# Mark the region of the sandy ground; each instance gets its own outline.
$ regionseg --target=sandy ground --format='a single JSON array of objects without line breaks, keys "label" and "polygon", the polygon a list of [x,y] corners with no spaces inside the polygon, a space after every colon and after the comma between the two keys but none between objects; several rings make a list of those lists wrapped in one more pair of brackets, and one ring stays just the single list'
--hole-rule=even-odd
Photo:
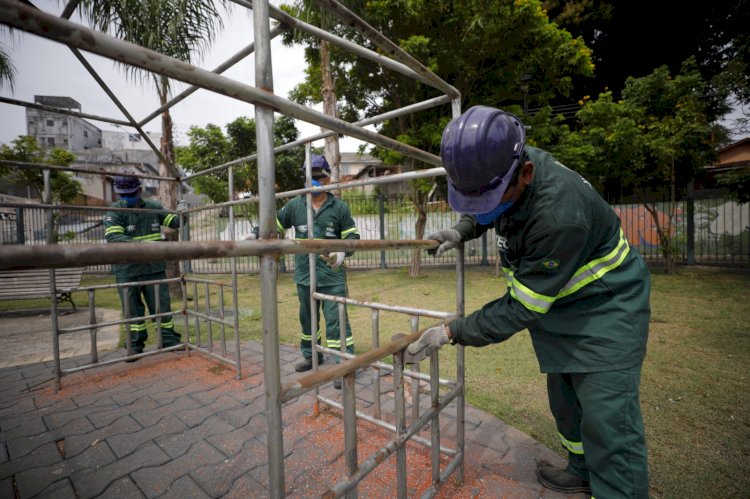
[{"label": "sandy ground", "polygon": [[[51,320],[48,310],[35,310],[0,314],[0,368],[54,360],[51,332]],[[91,337],[88,330],[63,334],[59,336],[60,358],[67,358],[89,354],[91,350]],[[89,324],[89,310],[80,308],[75,312],[66,308],[58,318],[58,327],[62,329]],[[119,338],[119,326],[115,325],[99,329],[97,335],[97,348],[99,353],[116,349]],[[98,308],[96,312],[96,323],[113,321],[120,318],[120,310],[115,310]]]}]

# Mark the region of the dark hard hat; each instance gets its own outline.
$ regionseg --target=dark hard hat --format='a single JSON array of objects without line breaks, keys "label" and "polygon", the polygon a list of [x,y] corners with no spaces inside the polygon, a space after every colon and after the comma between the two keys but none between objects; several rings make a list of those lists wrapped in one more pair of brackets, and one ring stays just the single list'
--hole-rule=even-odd
[{"label": "dark hard hat", "polygon": [[324,155],[313,155],[311,159],[311,173],[313,178],[317,178],[326,177],[330,176],[330,167]]},{"label": "dark hard hat", "polygon": [[139,178],[131,176],[116,176],[113,183],[115,192],[119,194],[131,194],[137,192],[141,187],[141,183]]},{"label": "dark hard hat", "polygon": [[452,208],[460,213],[471,214],[485,213],[494,209],[500,202],[520,161],[524,149],[525,137],[524,126],[518,118],[511,114],[498,109],[484,106],[474,106],[448,124],[443,133],[441,143],[441,157],[448,176],[448,199]]}]

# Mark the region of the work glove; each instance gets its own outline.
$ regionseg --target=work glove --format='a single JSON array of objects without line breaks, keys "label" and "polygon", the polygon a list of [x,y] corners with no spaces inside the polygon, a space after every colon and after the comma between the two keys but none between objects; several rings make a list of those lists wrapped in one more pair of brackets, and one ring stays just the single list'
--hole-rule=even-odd
[{"label": "work glove", "polygon": [[327,265],[333,269],[337,269],[343,264],[345,257],[345,252],[333,252],[328,254],[325,258]]},{"label": "work glove", "polygon": [[253,232],[251,232],[247,234],[242,236],[241,239],[242,240],[254,240],[258,239],[258,235]]},{"label": "work glove", "polygon": [[411,356],[411,359],[418,358],[425,358],[430,352],[432,348],[437,349],[450,342],[445,325],[441,324],[440,325],[431,327],[424,331],[418,340],[410,344],[407,348],[407,356]]},{"label": "work glove", "polygon": [[187,211],[189,207],[187,202],[184,200],[180,200],[177,205],[176,207],[176,211],[181,214],[182,214]]},{"label": "work glove", "polygon": [[440,242],[440,246],[426,250],[428,254],[438,257],[442,256],[446,252],[456,247],[461,241],[461,235],[456,229],[444,229],[431,234],[426,237],[426,239],[436,240]]}]

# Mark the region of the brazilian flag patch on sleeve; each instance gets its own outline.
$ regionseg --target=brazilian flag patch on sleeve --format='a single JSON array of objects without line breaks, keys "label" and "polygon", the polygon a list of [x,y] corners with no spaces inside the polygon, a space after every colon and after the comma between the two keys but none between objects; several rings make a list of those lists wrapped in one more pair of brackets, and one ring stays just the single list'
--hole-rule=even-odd
[{"label": "brazilian flag patch on sleeve", "polygon": [[541,266],[546,270],[554,270],[558,268],[560,264],[559,260],[548,259],[541,262]]}]

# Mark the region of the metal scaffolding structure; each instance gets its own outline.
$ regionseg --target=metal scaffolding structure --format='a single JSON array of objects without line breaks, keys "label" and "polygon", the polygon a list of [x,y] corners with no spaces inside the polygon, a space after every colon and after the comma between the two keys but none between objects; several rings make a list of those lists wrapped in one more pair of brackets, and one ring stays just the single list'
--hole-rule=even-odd
[{"label": "metal scaffolding structure", "polygon": [[[314,371],[282,386],[280,373],[277,290],[278,254],[309,254],[311,259],[311,288],[314,292],[316,280],[314,260],[321,252],[435,247],[435,241],[417,240],[386,241],[278,240],[276,236],[276,198],[308,195],[308,223],[312,223],[311,195],[318,192],[446,174],[437,156],[363,128],[367,125],[451,102],[451,116],[460,114],[460,93],[336,0],[315,1],[380,49],[375,52],[289,16],[265,0],[231,0],[238,5],[252,9],[254,42],[211,72],[68,21],[78,2],[72,0],[59,18],[18,2],[0,0],[0,23],[67,45],[119,108],[127,120],[68,112],[75,116],[134,127],[163,161],[161,154],[142,129],[146,123],[201,88],[255,105],[257,153],[182,178],[143,176],[165,182],[188,182],[195,177],[223,170],[228,171],[230,199],[234,189],[233,165],[256,160],[258,167],[258,197],[227,203],[231,241],[153,243],[134,253],[128,244],[86,245],[55,245],[49,229],[47,246],[0,246],[0,269],[23,268],[49,268],[53,345],[57,345],[57,335],[68,331],[58,329],[54,269],[96,263],[127,263],[205,258],[232,258],[232,284],[180,277],[183,296],[182,314],[187,334],[189,315],[196,319],[198,349],[202,348],[198,319],[209,320],[208,353],[213,354],[211,323],[221,326],[220,360],[228,361],[224,326],[235,330],[237,373],[240,377],[236,256],[257,256],[260,260],[264,370],[268,435],[269,490],[272,497],[283,497],[285,491],[282,411],[284,403],[313,390],[318,401],[343,411],[347,477],[324,493],[326,497],[356,497],[357,484],[390,455],[397,455],[397,497],[404,498],[407,490],[406,445],[410,440],[431,448],[432,484],[422,497],[434,497],[443,483],[455,472],[460,482],[463,478],[464,448],[464,349],[456,347],[456,381],[440,379],[437,351],[431,354],[429,375],[418,372],[419,363],[408,369],[404,362],[404,349],[420,337],[419,318],[424,317],[445,321],[464,314],[464,275],[462,247],[456,265],[456,311],[444,312],[365,302],[312,292],[311,300],[337,301],[342,319],[347,305],[372,309],[372,349],[356,356],[345,353],[345,341],[341,341],[342,352],[315,345],[317,351],[342,358],[342,362],[324,371],[317,370],[317,355],[313,355]],[[439,90],[443,96],[352,124],[274,95],[270,40],[286,29],[302,30]],[[436,168],[362,181],[312,188],[310,170],[310,143],[333,134],[342,134],[393,150]],[[189,88],[139,122],[132,117],[84,58],[80,49],[190,84]],[[372,416],[356,409],[355,380],[358,369],[372,369],[378,386],[381,369],[393,372],[397,419],[394,426],[382,420],[378,389]],[[305,144],[306,148],[306,188],[284,193],[275,193],[275,153]],[[320,126],[329,131],[274,148],[273,124],[274,111]],[[356,445],[356,418],[393,431],[396,435],[372,457],[359,462]],[[259,203],[259,240],[236,241],[233,207],[245,203]],[[380,345],[378,314],[383,310],[406,314],[411,320],[411,333]],[[457,425],[455,449],[447,448],[440,443],[439,414],[455,400]],[[221,76],[222,72],[253,52],[256,70],[254,86]],[[206,313],[187,309],[187,284],[191,283],[196,297],[198,284],[206,285]],[[343,378],[342,403],[319,396],[318,387],[337,378]],[[42,206],[48,209],[48,225],[52,228],[54,207],[51,202],[50,179],[52,167],[44,166],[45,193]],[[407,378],[416,384],[416,400],[412,399],[411,425],[407,425],[404,383]],[[211,313],[208,285],[219,285],[221,309],[218,319]],[[430,384],[430,409],[420,415],[418,382]],[[224,319],[223,287],[232,287],[233,322]],[[1,99],[6,104],[43,108],[11,99]],[[90,294],[89,308],[93,308],[95,286],[80,289]],[[430,424],[430,440],[418,436],[420,429]],[[451,457],[449,464],[440,470],[440,453]],[[61,375],[58,346],[53,346],[57,372]],[[158,312],[145,318],[156,319],[157,329],[162,315]],[[180,214],[183,226],[188,215],[197,208]],[[94,322],[74,330],[96,329]],[[393,355],[393,366],[380,361]],[[35,166],[17,163],[8,166],[24,168]],[[92,365],[96,363],[96,349],[93,345]],[[271,30],[270,19],[281,22]],[[177,172],[175,165],[167,165],[171,172]]]}]

